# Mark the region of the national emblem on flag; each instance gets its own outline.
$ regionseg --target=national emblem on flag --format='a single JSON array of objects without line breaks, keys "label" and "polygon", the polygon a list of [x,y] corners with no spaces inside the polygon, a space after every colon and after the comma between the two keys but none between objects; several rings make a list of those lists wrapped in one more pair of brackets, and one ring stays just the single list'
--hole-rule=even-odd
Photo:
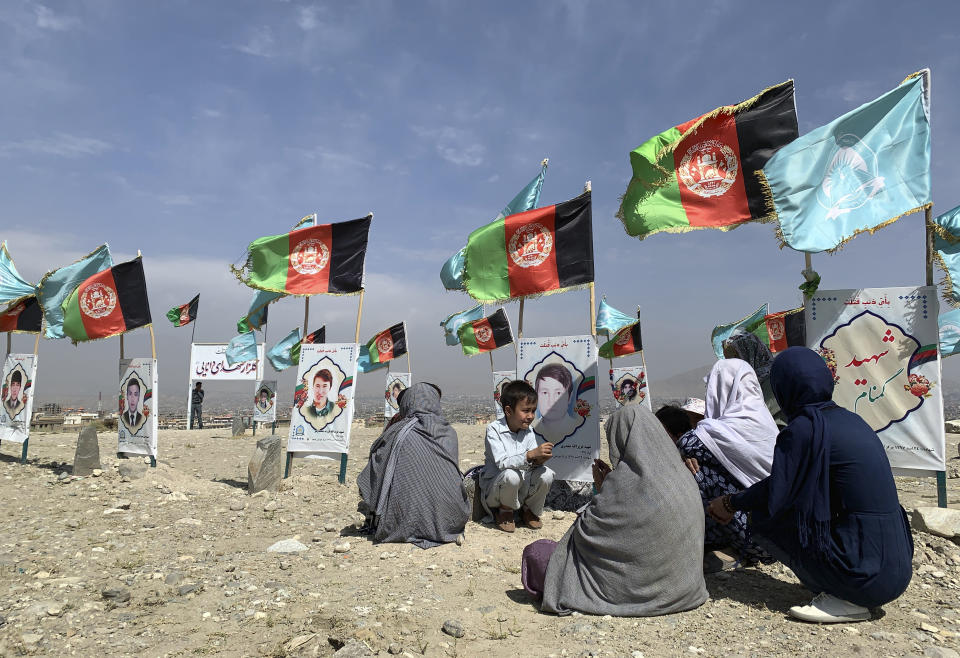
[{"label": "national emblem on flag", "polygon": [[754,172],[760,169],[777,149],[798,137],[793,81],[789,80],[765,90],[755,97],[738,104],[723,106],[653,137],[630,153],[633,173],[617,214],[629,235],[642,239],[656,232],[677,233],[706,228],[729,230],[749,221],[765,221],[769,216],[759,179]]},{"label": "national emblem on flag", "polygon": [[152,323],[142,262],[142,258],[138,257],[133,260],[113,266],[86,279],[62,303],[63,331],[74,343],[114,336]]},{"label": "national emblem on flag", "polygon": [[359,219],[343,222],[302,227],[285,234],[261,238],[249,244],[247,260],[241,268],[230,267],[240,281],[253,288],[270,292],[304,296],[318,294],[348,295],[360,292],[363,288],[364,266],[368,235],[372,215]]},{"label": "national emblem on flag", "polygon": [[774,354],[793,346],[806,346],[804,307],[797,308],[764,316],[764,320],[769,342],[769,350]]},{"label": "national emblem on flag", "polygon": [[457,331],[464,354],[470,356],[494,350],[514,342],[508,318],[501,307],[490,316],[462,324]]},{"label": "national emblem on flag", "polygon": [[36,288],[38,301],[42,309],[46,325],[44,333],[46,338],[59,339],[66,337],[64,330],[63,302],[82,283],[88,278],[111,267],[113,263],[108,244],[104,244],[89,254],[74,263],[49,272],[42,277]]},{"label": "national emblem on flag", "polygon": [[166,317],[177,327],[182,327],[196,320],[198,312],[199,296],[199,292],[191,301],[185,304],[172,308],[167,312]]},{"label": "national emblem on flag", "polygon": [[639,321],[635,321],[631,324],[622,328],[608,341],[601,346],[598,352],[601,357],[610,359],[631,354],[642,351],[641,325]]}]

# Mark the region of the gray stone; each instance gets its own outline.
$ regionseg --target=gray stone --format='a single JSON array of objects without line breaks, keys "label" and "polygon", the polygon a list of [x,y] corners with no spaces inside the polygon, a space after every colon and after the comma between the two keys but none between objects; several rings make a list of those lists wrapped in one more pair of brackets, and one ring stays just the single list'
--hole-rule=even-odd
[{"label": "gray stone", "polygon": [[179,587],[178,590],[178,594],[181,596],[185,596],[191,593],[199,592],[203,588],[198,584],[187,584]]},{"label": "gray stone", "polygon": [[179,584],[183,579],[183,574],[175,572],[168,574],[165,578],[165,584],[173,586]]},{"label": "gray stone", "polygon": [[350,639],[338,650],[333,654],[337,658],[359,658],[374,655],[370,648],[364,642]]},{"label": "gray stone", "polygon": [[926,647],[924,650],[923,656],[927,658],[960,658],[960,654],[955,650],[943,647],[934,646],[932,647]]},{"label": "gray stone", "polygon": [[464,628],[461,622],[453,619],[449,619],[443,622],[442,629],[443,632],[448,635],[457,638],[462,638],[465,634]]},{"label": "gray stone", "polygon": [[70,478],[70,474],[69,474],[65,471],[58,473],[57,481],[64,481]]},{"label": "gray stone", "polygon": [[90,476],[94,474],[94,471],[102,469],[99,451],[99,444],[96,430],[94,426],[88,424],[80,430],[76,447],[72,472],[75,476]]},{"label": "gray stone", "polygon": [[101,596],[110,601],[116,603],[124,603],[129,601],[131,597],[130,593],[127,589],[116,587],[118,588],[106,588],[101,591]]},{"label": "gray stone", "polygon": [[232,435],[236,437],[237,436],[244,436],[246,428],[242,417],[238,416],[234,416],[232,420]]},{"label": "gray stone", "polygon": [[919,507],[913,510],[912,519],[912,527],[917,530],[956,541],[960,540],[960,510],[935,507]]},{"label": "gray stone", "polygon": [[231,502],[229,507],[231,511],[243,511],[246,507],[246,502],[238,501]]},{"label": "gray stone", "polygon": [[945,422],[945,433],[960,433],[960,420],[949,420]]},{"label": "gray stone", "polygon": [[148,467],[142,462],[138,460],[126,459],[122,459],[119,463],[118,470],[121,477],[125,477],[131,480],[141,479],[146,475]]},{"label": "gray stone", "polygon": [[271,435],[257,441],[256,449],[248,464],[248,493],[252,494],[264,490],[277,491],[281,480],[281,439],[279,435]]},{"label": "gray stone", "polygon": [[307,546],[294,539],[287,539],[276,542],[267,549],[267,552],[286,553],[294,553],[308,550]]}]

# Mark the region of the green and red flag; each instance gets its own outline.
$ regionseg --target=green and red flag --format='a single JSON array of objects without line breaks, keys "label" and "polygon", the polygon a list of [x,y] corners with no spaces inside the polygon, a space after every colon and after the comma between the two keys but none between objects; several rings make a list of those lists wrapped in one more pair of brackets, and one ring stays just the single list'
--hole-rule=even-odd
[{"label": "green and red flag", "polygon": [[598,353],[602,357],[610,359],[631,354],[642,351],[641,326],[640,322],[637,321],[621,329],[608,341],[601,346]]},{"label": "green and red flag", "polygon": [[42,325],[42,310],[35,296],[30,296],[10,304],[0,315],[0,332],[31,333],[39,333]]},{"label": "green and red flag", "polygon": [[514,342],[509,321],[502,307],[490,316],[473,321],[464,323],[458,328],[457,332],[464,354],[470,356],[494,350]]},{"label": "green and red flag", "polygon": [[806,334],[805,329],[804,306],[794,309],[766,315],[764,319],[771,353],[775,354],[792,346],[806,346]]},{"label": "green and red flag", "polygon": [[303,227],[284,234],[260,238],[249,244],[246,263],[240,268],[230,267],[240,281],[252,288],[264,291],[303,296],[318,294],[349,295],[360,292],[363,288],[364,266],[371,216],[344,222]]},{"label": "green and red flag", "polygon": [[358,361],[358,369],[365,373],[381,367],[391,360],[407,353],[405,323],[401,322],[390,327],[380,332],[366,344],[360,346]]},{"label": "green and red flag", "polygon": [[629,235],[640,238],[659,232],[679,233],[697,229],[712,228],[728,231],[747,221],[768,221],[774,218],[769,211],[758,173],[777,149],[799,137],[793,81],[788,80],[736,105],[723,106],[653,137],[630,153],[633,173],[617,214]]},{"label": "green and red flag", "polygon": [[326,342],[325,337],[325,324],[317,330],[309,334],[293,346],[290,353],[293,364],[299,364],[302,345],[305,344],[321,344]]},{"label": "green and red flag", "polygon": [[594,282],[591,195],[589,191],[572,200],[507,216],[474,231],[469,236],[465,254],[464,279],[466,290],[476,301],[491,302],[558,292]]},{"label": "green and red flag", "polygon": [[113,266],[86,279],[62,303],[64,333],[75,343],[114,336],[152,323],[141,256],[133,260]]},{"label": "green and red flag", "polygon": [[182,327],[196,320],[198,311],[199,297],[199,292],[191,301],[185,304],[172,308],[166,313],[166,317],[177,327]]}]

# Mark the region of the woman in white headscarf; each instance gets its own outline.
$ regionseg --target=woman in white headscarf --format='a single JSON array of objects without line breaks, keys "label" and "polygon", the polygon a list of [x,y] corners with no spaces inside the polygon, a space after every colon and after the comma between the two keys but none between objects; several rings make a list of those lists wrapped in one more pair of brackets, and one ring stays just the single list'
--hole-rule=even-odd
[{"label": "woman in white headscarf", "polygon": [[[766,405],[757,376],[749,364],[739,359],[723,359],[714,364],[707,381],[704,419],[677,440],[677,446],[685,460],[695,461],[694,473],[704,506],[717,497],[737,492],[769,476],[778,429]],[[707,549],[734,549],[741,564],[773,561],[769,555],[752,541],[745,514],[741,512],[727,525],[720,525],[710,518],[706,518],[705,541]]]}]

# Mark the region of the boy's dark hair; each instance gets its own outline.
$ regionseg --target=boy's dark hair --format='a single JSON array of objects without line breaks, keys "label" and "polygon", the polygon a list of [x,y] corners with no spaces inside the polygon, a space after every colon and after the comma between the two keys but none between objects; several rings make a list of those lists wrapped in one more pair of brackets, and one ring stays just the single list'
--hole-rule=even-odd
[{"label": "boy's dark hair", "polygon": [[523,380],[515,380],[504,384],[501,390],[500,403],[505,410],[508,407],[515,410],[518,403],[525,401],[536,404],[537,400],[537,395],[535,389],[527,382]]},{"label": "boy's dark hair", "polygon": [[655,415],[670,435],[678,438],[693,428],[687,413],[682,409],[677,406],[671,405],[664,405],[654,413]]}]

